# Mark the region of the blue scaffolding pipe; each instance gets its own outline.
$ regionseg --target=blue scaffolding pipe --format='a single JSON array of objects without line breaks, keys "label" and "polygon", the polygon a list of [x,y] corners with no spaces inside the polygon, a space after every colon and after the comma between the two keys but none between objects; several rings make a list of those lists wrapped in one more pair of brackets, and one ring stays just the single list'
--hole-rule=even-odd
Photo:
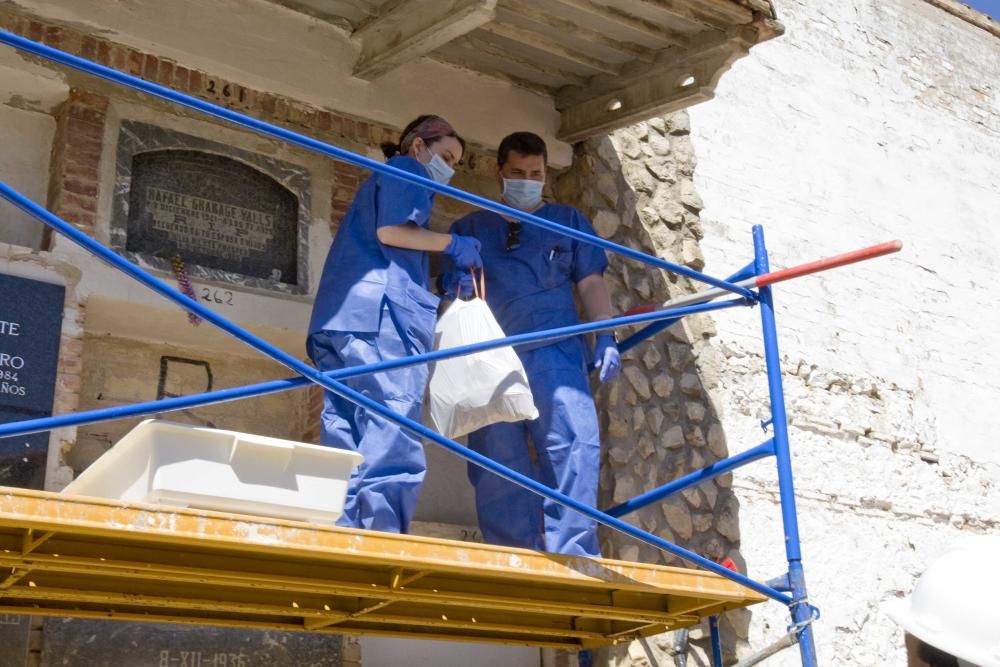
[{"label": "blue scaffolding pipe", "polygon": [[23,211],[65,236],[78,245],[186,310],[195,314],[265,355],[330,391],[414,433],[507,480],[634,538],[785,604],[793,602],[788,595],[724,567],[689,550],[667,541],[569,497],[439,434],[416,421],[405,417],[339,382],[329,379],[321,372],[230,321],[185,295],[136,265],[119,256],[74,227],[1,182],[0,195]]},{"label": "blue scaffolding pipe", "polygon": [[[668,319],[658,320],[625,339],[618,344],[619,350],[622,354],[656,334],[668,328],[679,321],[680,317],[675,319]],[[754,263],[750,262],[740,270],[725,279],[728,282],[733,282],[754,276]]]},{"label": "blue scaffolding pipe", "polygon": [[709,617],[710,639],[714,667],[723,667],[723,661],[721,635],[719,627],[719,619],[718,615],[713,615]]},{"label": "blue scaffolding pipe", "polygon": [[[60,428],[71,427],[186,409],[302,388],[313,384],[309,379],[298,376],[289,378],[195,394],[75,413],[20,421],[0,425],[0,438],[24,435]],[[329,380],[342,380],[358,376],[447,359],[487,350],[561,338],[666,318],[676,321],[687,315],[744,306],[744,299],[734,299],[727,301],[689,306],[668,310],[634,315],[515,335],[500,339],[449,348],[377,363],[349,367],[323,373]],[[0,197],[13,202],[16,193],[0,182]]]},{"label": "blue scaffolding pipe", "polygon": [[379,162],[286,129],[115,70],[10,33],[0,30],[0,42],[37,56],[192,109],[219,119],[374,172],[385,174],[484,209],[591,244],[630,258],[734,293],[752,300],[756,298],[750,290],[671,262],[641,252],[596,236],[585,233],[505,205]]},{"label": "blue scaffolding pipe", "polygon": [[710,480],[752,462],[775,454],[773,438],[746,451],[718,461],[639,496],[604,511],[610,516],[619,517],[629,514],[649,505],[660,501],[683,490]]},{"label": "blue scaffolding pipe", "polygon": [[[788,432],[788,424],[782,383],[772,291],[771,287],[761,287],[760,291],[760,306],[771,415],[781,508],[789,581],[794,602],[790,607],[803,664],[809,667],[815,666],[817,661],[811,624],[814,619],[814,608],[808,604],[808,595],[801,560],[801,553]],[[769,263],[762,226],[754,225],[753,230],[756,275],[763,275],[769,272]]]}]

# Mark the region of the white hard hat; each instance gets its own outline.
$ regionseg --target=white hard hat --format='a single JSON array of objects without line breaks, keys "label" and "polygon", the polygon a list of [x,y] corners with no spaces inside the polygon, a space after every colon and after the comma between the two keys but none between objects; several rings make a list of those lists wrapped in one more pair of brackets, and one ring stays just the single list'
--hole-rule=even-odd
[{"label": "white hard hat", "polygon": [[892,600],[884,607],[889,616],[910,634],[930,645],[977,667],[1000,667],[1000,536],[977,536],[960,539],[929,566],[919,578],[909,599]]}]

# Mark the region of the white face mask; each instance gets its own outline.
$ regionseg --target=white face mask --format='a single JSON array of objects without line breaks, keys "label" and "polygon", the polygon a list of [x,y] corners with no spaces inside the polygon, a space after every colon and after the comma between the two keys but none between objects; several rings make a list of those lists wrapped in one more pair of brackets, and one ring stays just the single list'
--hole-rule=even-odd
[{"label": "white face mask", "polygon": [[455,172],[441,157],[440,155],[435,153],[428,164],[425,165],[433,179],[442,184],[448,184]]},{"label": "white face mask", "polygon": [[533,210],[541,203],[544,181],[524,179],[509,179],[503,178],[503,199],[514,208],[527,211]]},{"label": "white face mask", "polygon": [[443,159],[439,154],[431,152],[427,147],[426,149],[431,155],[430,159],[426,162],[421,161],[432,179],[441,184],[448,184],[455,172]]}]

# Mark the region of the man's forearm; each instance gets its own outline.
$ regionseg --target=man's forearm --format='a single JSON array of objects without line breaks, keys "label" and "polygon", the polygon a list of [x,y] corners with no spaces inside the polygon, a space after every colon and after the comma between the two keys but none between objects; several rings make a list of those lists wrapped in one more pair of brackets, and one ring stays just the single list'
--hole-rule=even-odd
[{"label": "man's forearm", "polygon": [[577,286],[588,320],[595,321],[610,319],[613,315],[610,297],[605,280],[601,274],[592,274],[578,282]]}]

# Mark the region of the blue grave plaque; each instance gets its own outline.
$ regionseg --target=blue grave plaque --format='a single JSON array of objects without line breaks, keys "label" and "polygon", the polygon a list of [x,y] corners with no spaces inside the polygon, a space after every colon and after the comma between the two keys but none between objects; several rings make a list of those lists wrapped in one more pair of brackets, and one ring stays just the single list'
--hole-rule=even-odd
[{"label": "blue grave plaque", "polygon": [[[61,333],[65,287],[29,279],[0,274],[0,423],[51,415]],[[0,439],[0,486],[43,489],[48,445],[48,432]],[[0,614],[0,667],[24,667],[27,655],[30,623],[30,617]]]},{"label": "blue grave plaque", "polygon": [[[0,423],[51,416],[61,333],[65,287],[24,278],[0,274]],[[39,489],[43,488],[48,440],[48,432],[0,439],[0,485]]]}]

